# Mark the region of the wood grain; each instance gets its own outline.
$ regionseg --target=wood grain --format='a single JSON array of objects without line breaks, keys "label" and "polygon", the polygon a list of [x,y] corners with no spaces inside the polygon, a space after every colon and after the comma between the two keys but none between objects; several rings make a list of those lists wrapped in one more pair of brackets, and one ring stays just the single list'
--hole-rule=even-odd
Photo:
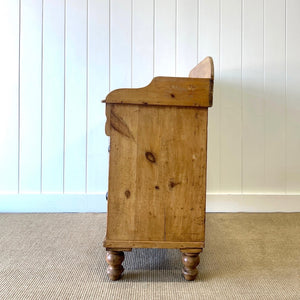
[{"label": "wood grain", "polygon": [[180,106],[207,107],[212,106],[213,80],[208,78],[160,77],[155,77],[149,85],[145,87],[136,89],[117,89],[108,94],[105,101],[107,103],[117,103],[153,105]]},{"label": "wood grain", "polygon": [[[108,124],[111,139],[110,142],[109,180],[108,203],[108,209],[109,213],[108,218],[107,239],[120,240],[125,240],[129,237],[134,236],[136,231],[134,214],[136,202],[136,167],[135,165],[137,153],[137,145],[136,141],[138,126],[138,115],[139,107],[127,105],[111,105],[107,105],[110,115],[114,115],[114,125]],[[130,132],[130,136],[122,131],[122,126]]]},{"label": "wood grain", "polygon": [[156,77],[146,88],[134,89],[122,89],[111,92],[106,99],[106,113],[107,119],[105,131],[111,138],[110,147],[109,180],[107,230],[106,238],[103,245],[108,251],[107,262],[109,263],[108,274],[112,280],[118,280],[123,270],[121,265],[124,255],[120,256],[120,249],[145,248],[176,248],[182,250],[184,267],[182,271],[186,280],[194,280],[198,272],[196,267],[199,262],[199,254],[204,246],[205,230],[206,176],[208,106],[212,105],[213,67],[212,59],[208,57],[191,71],[191,76],[197,77],[205,76],[208,78],[188,78]]},{"label": "wood grain", "polygon": [[[206,187],[206,145],[207,109],[202,108],[130,105],[107,104],[110,112],[110,126],[109,130],[111,138],[109,188],[108,211],[108,226],[105,247],[117,247],[112,241],[138,241],[141,247],[140,241],[171,242],[204,242],[205,203]],[[121,247],[130,247],[130,244],[122,244]]]},{"label": "wood grain", "polygon": [[104,241],[104,246],[107,250],[112,249],[120,249],[120,251],[129,251],[123,249],[140,248],[156,248],[175,249],[179,249],[184,252],[189,253],[201,252],[205,245],[204,241],[196,242],[183,242],[161,241],[150,241],[126,240],[128,241],[120,240],[108,240],[108,239]]}]

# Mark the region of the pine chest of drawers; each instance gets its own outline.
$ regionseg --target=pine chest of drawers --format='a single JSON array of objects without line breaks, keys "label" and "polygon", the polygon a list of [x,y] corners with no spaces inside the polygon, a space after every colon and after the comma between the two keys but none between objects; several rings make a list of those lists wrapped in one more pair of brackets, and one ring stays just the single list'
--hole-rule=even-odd
[{"label": "pine chest of drawers", "polygon": [[204,247],[205,237],[206,168],[207,156],[207,133],[208,107],[212,105],[213,83],[213,62],[209,56],[195,67],[187,78],[171,77],[155,77],[147,87],[136,89],[121,89],[113,91],[106,97],[106,133],[110,138],[107,232],[104,246],[107,250],[108,274],[113,281],[119,279],[123,271],[124,251],[129,251],[133,248],[176,248],[182,252],[183,274],[187,280],[194,280],[197,275],[197,266],[199,262],[199,254]]}]

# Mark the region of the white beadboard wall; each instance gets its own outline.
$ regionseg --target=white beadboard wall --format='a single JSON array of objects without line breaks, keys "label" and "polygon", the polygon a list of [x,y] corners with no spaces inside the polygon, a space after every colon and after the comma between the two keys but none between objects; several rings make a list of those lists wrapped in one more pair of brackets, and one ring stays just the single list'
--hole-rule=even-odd
[{"label": "white beadboard wall", "polygon": [[148,84],[154,76],[187,76],[190,69],[206,56],[212,56],[215,64],[214,106],[209,112],[207,211],[300,211],[300,4],[298,0],[14,0],[1,0],[0,5],[0,86],[0,212],[106,211],[105,195],[107,188],[108,158],[107,148],[109,142],[104,133],[105,113],[101,101],[110,90],[122,87],[139,87]]}]

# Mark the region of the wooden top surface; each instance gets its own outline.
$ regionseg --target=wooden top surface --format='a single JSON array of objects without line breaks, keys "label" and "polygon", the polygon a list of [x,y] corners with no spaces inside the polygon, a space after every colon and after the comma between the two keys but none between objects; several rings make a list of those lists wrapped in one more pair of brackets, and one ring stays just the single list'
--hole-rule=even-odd
[{"label": "wooden top surface", "polygon": [[174,106],[211,107],[212,105],[212,101],[214,73],[213,62],[211,57],[207,57],[191,70],[189,77],[155,77],[148,86],[140,88],[127,88],[115,90],[108,94],[104,102],[106,103],[123,104],[153,105]]}]

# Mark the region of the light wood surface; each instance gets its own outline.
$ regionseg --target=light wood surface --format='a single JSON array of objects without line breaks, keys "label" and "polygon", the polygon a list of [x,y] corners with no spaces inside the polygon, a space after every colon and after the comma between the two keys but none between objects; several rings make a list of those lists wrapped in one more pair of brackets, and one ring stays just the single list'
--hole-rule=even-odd
[{"label": "light wood surface", "polygon": [[131,89],[117,89],[108,94],[105,100],[106,103],[116,103],[153,105],[180,106],[184,106],[207,107],[212,106],[212,97],[213,83],[212,79],[206,78],[190,78],[168,77],[155,77],[149,85],[143,88]]},{"label": "light wood surface", "polygon": [[105,243],[105,247],[111,249],[120,249],[123,251],[131,251],[132,248],[154,248],[177,249],[182,249],[186,252],[189,252],[194,253],[196,248],[196,252],[199,252],[205,245],[204,241],[188,242],[190,241],[163,241],[165,240],[159,241],[154,241],[140,240],[142,241],[134,240],[129,240],[129,239],[125,241],[119,240],[114,240],[108,239],[103,243]]},{"label": "light wood surface", "polygon": [[204,241],[204,226],[206,171],[206,142],[207,110],[184,107],[180,108],[176,107],[129,105],[120,105],[110,104],[110,163],[108,205],[109,212],[106,245],[113,246],[110,241],[126,240],[139,241],[152,241],[193,242]]},{"label": "light wood surface", "polygon": [[214,68],[213,61],[211,57],[207,57],[202,61],[190,71],[189,76],[189,77],[194,78],[205,78],[214,79]]},{"label": "light wood surface", "polygon": [[133,248],[176,248],[183,252],[183,274],[186,280],[194,280],[198,272],[196,268],[199,262],[199,254],[204,247],[205,237],[206,168],[207,148],[207,131],[208,107],[212,105],[213,79],[213,63],[211,58],[207,57],[191,71],[190,78],[162,77],[156,77],[148,86],[138,89],[121,89],[113,91],[106,98],[106,113],[107,119],[105,131],[110,137],[109,181],[107,231],[104,245],[108,251],[107,261],[109,265],[108,272],[109,277],[113,280],[119,279],[123,270],[122,264],[123,251],[129,251]]}]

